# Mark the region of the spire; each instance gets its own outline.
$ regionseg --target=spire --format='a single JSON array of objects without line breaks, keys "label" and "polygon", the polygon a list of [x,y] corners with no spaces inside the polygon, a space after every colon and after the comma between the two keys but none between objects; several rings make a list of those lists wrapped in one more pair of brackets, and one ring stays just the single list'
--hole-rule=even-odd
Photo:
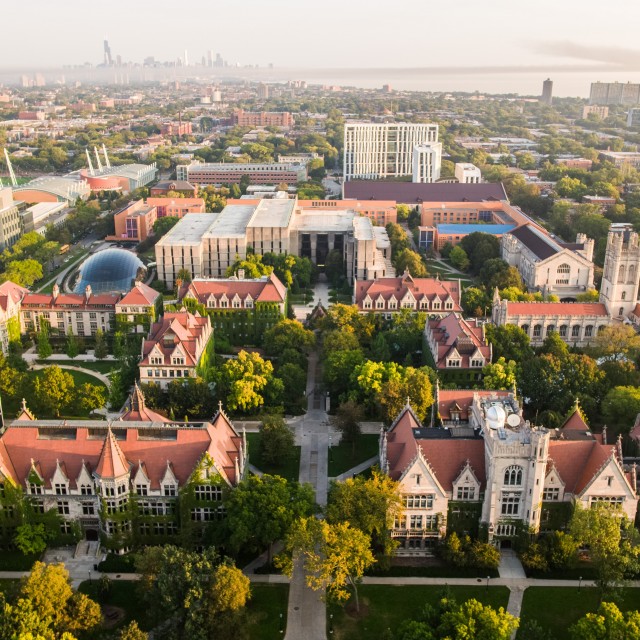
[{"label": "spire", "polygon": [[607,428],[606,423],[603,427],[602,432],[602,443],[603,445],[607,445]]},{"label": "spire", "polygon": [[102,449],[95,471],[96,475],[102,479],[115,479],[129,474],[129,465],[112,431],[110,425]]},{"label": "spire", "polygon": [[141,413],[145,408],[145,400],[144,395],[141,390],[136,380],[134,383],[134,389],[131,395],[131,411]]},{"label": "spire", "polygon": [[622,439],[622,434],[619,434],[616,444],[616,455],[621,466],[623,463]]}]

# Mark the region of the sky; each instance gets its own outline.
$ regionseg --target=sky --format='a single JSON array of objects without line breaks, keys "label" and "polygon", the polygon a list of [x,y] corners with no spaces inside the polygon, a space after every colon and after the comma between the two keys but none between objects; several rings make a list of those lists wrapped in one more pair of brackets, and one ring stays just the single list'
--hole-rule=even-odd
[{"label": "sky", "polygon": [[109,0],[103,3],[74,0],[30,0],[28,16],[24,16],[17,28],[5,28],[0,43],[0,68],[47,68],[103,61],[102,39],[108,38],[113,56],[120,55],[124,61],[140,62],[149,55],[159,60],[174,60],[188,52],[190,62],[199,61],[209,48],[231,62],[300,69],[427,68],[454,74],[466,69],[490,73],[570,73],[575,70],[620,72],[620,81],[626,80],[625,73],[640,73],[640,41],[637,36],[640,19],[640,3],[633,0],[528,0],[460,0],[445,3],[432,0],[328,0],[190,0],[184,4],[171,0]]}]

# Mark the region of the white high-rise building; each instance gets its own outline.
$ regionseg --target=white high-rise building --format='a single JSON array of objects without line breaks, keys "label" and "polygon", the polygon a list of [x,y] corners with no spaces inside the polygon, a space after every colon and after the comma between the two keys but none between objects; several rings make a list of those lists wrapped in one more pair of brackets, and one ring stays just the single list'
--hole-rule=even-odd
[{"label": "white high-rise building", "polygon": [[412,182],[417,183],[429,183],[436,182],[440,177],[442,149],[442,143],[436,142],[415,146],[413,150],[413,171]]},{"label": "white high-rise building", "polygon": [[[391,123],[387,124],[359,123],[346,123],[344,135],[344,180],[364,179],[399,178],[413,175],[414,147],[438,142],[438,125],[430,124]],[[439,176],[439,163],[437,172]]]}]

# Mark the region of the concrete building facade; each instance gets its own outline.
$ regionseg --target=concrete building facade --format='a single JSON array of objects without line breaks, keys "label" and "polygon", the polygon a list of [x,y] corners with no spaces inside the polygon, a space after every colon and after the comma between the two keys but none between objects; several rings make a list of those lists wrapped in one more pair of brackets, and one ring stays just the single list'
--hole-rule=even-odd
[{"label": "concrete building facade", "polygon": [[239,184],[243,177],[248,176],[252,184],[276,185],[281,183],[294,184],[307,181],[307,170],[305,165],[273,163],[193,163],[189,165],[177,165],[176,170],[177,180],[182,180],[198,186],[206,186],[211,185],[220,186],[224,184]]}]

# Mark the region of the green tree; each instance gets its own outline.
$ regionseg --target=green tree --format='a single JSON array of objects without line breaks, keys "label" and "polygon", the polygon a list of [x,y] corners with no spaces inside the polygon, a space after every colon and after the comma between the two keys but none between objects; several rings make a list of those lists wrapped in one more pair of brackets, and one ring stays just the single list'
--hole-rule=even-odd
[{"label": "green tree", "polygon": [[260,451],[261,459],[266,463],[270,465],[275,465],[284,464],[294,456],[294,435],[281,416],[271,415],[265,417],[260,427]]},{"label": "green tree", "polygon": [[279,557],[279,564],[286,575],[291,576],[293,571],[292,554],[299,555],[305,569],[307,586],[314,590],[326,589],[330,596],[340,603],[349,599],[349,586],[353,589],[357,611],[359,611],[359,602],[357,584],[367,568],[374,564],[375,560],[371,551],[369,537],[360,530],[353,528],[347,521],[333,524],[312,517],[299,519],[289,531],[285,541],[285,554]]},{"label": "green tree", "polygon": [[277,370],[277,377],[281,380],[286,391],[284,402],[287,409],[294,409],[299,406],[302,397],[306,390],[307,378],[306,370],[297,364],[284,362]]},{"label": "green tree", "polygon": [[466,252],[461,246],[457,245],[458,246],[453,247],[449,255],[449,259],[452,265],[461,271],[466,271],[470,265],[470,261]]},{"label": "green tree", "polygon": [[523,286],[522,279],[517,269],[511,266],[501,258],[494,258],[486,261],[479,270],[479,278],[488,291],[493,291],[496,287],[500,290],[512,287],[522,290]]},{"label": "green tree", "polygon": [[71,328],[70,328],[67,335],[66,346],[66,354],[69,358],[73,359],[79,355],[80,349],[80,345],[77,337],[73,333]]},{"label": "green tree", "polygon": [[95,338],[94,354],[97,360],[103,360],[108,354],[108,348],[106,339],[102,330],[99,329],[96,331]]},{"label": "green tree", "polygon": [[298,518],[309,516],[314,510],[314,493],[311,485],[301,485],[296,482],[289,482],[285,478],[265,474],[261,477],[251,476],[241,482],[230,494],[225,503],[226,517],[224,523],[226,543],[235,553],[243,549],[259,552],[268,549],[270,564],[273,544],[284,537]]},{"label": "green tree", "polygon": [[458,607],[444,613],[438,631],[440,637],[481,640],[509,640],[518,627],[519,620],[501,608],[497,611],[490,607],[482,604],[474,599],[470,599]]},{"label": "green tree", "polygon": [[267,387],[273,379],[273,365],[269,360],[265,360],[258,354],[254,352],[247,352],[243,350],[238,354],[237,358],[227,360],[218,371],[218,382],[226,398],[226,405],[232,410],[252,411],[257,409],[265,403],[265,394]]},{"label": "green tree", "polygon": [[498,326],[490,324],[485,326],[485,332],[487,340],[492,344],[493,355],[494,359],[498,359],[502,357],[507,361],[513,360],[518,363],[522,363],[526,362],[532,358],[534,354],[528,335],[518,326],[509,324],[504,326]]},{"label": "green tree", "polygon": [[6,265],[5,271],[0,277],[4,281],[8,280],[25,287],[30,287],[35,281],[40,280],[43,276],[43,271],[41,263],[33,259],[27,259],[13,260]]},{"label": "green tree", "polygon": [[578,543],[589,547],[591,559],[598,572],[596,583],[602,597],[621,584],[630,569],[637,570],[637,559],[638,549],[635,545],[637,533],[632,524],[626,517],[619,506],[614,506],[598,502],[586,510],[577,503],[570,524],[570,533]]},{"label": "green tree", "polygon": [[333,427],[341,433],[341,441],[352,444],[352,454],[355,455],[356,444],[361,434],[361,428],[360,424],[364,416],[362,408],[356,403],[352,399],[340,404],[335,415],[330,417],[330,421]]},{"label": "green tree", "polygon": [[391,424],[405,405],[408,399],[414,411],[420,420],[424,421],[434,400],[432,381],[429,367],[424,367],[417,369],[413,367],[404,367],[399,370],[399,376],[393,375],[382,384],[379,400],[382,411],[382,418],[387,424]]},{"label": "green tree", "polygon": [[632,326],[623,324],[612,324],[599,331],[594,341],[594,351],[597,356],[605,360],[635,360],[640,354],[640,337]]},{"label": "green tree", "polygon": [[14,542],[15,546],[25,555],[36,554],[42,553],[46,548],[48,540],[50,536],[43,523],[33,524],[26,523],[17,527]]},{"label": "green tree", "polygon": [[166,216],[157,219],[154,224],[153,227],[154,236],[158,239],[165,235],[167,233],[179,222],[179,218],[174,216]]},{"label": "green tree", "polygon": [[517,365],[515,361],[511,360],[507,362],[504,357],[500,357],[496,362],[485,365],[482,370],[483,376],[483,384],[485,389],[496,390],[512,390],[516,383],[516,377]]},{"label": "green tree", "polygon": [[630,611],[623,614],[613,602],[601,602],[597,613],[588,613],[569,628],[570,637],[574,640],[620,640],[636,638],[640,637],[640,611]]},{"label": "green tree", "polygon": [[471,273],[477,275],[487,261],[500,257],[500,241],[493,235],[481,232],[475,232],[464,237],[461,241],[459,246],[465,251],[470,261],[470,265],[469,269]]},{"label": "green tree", "polygon": [[394,265],[398,273],[403,273],[407,270],[414,278],[422,278],[427,277],[428,274],[427,269],[420,255],[414,251],[406,247],[397,253],[394,259]]},{"label": "green tree", "polygon": [[467,316],[481,317],[487,314],[490,310],[491,300],[485,291],[477,287],[468,287],[463,290],[461,300],[461,304],[464,311]]},{"label": "green tree", "polygon": [[40,329],[38,333],[37,342],[37,348],[38,358],[45,359],[52,355],[53,351],[52,345],[49,340],[49,327],[47,321],[42,321]]},{"label": "green tree", "polygon": [[47,414],[59,417],[61,412],[65,409],[74,396],[75,386],[73,377],[59,367],[54,365],[46,368],[35,377],[33,383],[33,387],[34,399],[39,407],[43,409]]},{"label": "green tree", "polygon": [[107,393],[105,387],[102,385],[96,385],[89,383],[83,383],[77,390],[76,396],[79,408],[80,407],[86,414],[96,409],[105,407]]},{"label": "green tree", "polygon": [[245,576],[241,570],[234,566],[227,564],[221,564],[215,570],[208,600],[210,601],[213,613],[217,614],[237,611],[241,609],[245,606],[251,595],[249,578]]},{"label": "green tree", "polygon": [[633,386],[618,386],[608,391],[602,403],[602,413],[608,424],[617,426],[620,432],[628,433],[633,426],[637,415],[640,413],[640,388]]},{"label": "green tree", "polygon": [[390,534],[396,514],[400,512],[403,506],[398,483],[375,467],[370,477],[357,476],[331,485],[326,515],[328,522],[333,523],[346,522],[370,536],[373,551],[389,557],[396,545]]},{"label": "green tree", "polygon": [[148,634],[140,629],[137,622],[133,619],[131,622],[120,630],[117,640],[148,640]]},{"label": "green tree", "polygon": [[336,288],[340,286],[346,275],[346,264],[342,252],[338,250],[331,250],[327,255],[325,261],[325,273],[328,280],[332,287]]},{"label": "green tree", "polygon": [[304,327],[299,321],[290,319],[285,319],[279,321],[265,332],[263,338],[263,348],[268,355],[276,356],[283,352],[286,348],[295,348],[304,353],[308,353],[315,347],[315,336],[313,332],[304,328]]}]

